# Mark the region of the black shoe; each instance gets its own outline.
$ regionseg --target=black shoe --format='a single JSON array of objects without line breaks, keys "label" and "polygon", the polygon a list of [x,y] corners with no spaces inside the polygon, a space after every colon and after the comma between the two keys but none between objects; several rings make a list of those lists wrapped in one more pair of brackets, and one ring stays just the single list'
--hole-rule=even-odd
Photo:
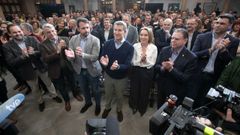
[{"label": "black shoe", "polygon": [[123,116],[122,111],[118,111],[120,112],[117,112],[117,117],[119,122],[121,122],[123,120]]},{"label": "black shoe", "polygon": [[43,102],[39,104],[39,111],[42,112],[44,111],[45,107],[45,102]]},{"label": "black shoe", "polygon": [[102,118],[106,118],[111,110],[112,109],[108,109],[108,111],[106,108],[102,114]]},{"label": "black shoe", "polygon": [[58,103],[62,103],[62,99],[60,97],[56,96],[57,97],[51,98]]},{"label": "black shoe", "polygon": [[99,115],[101,111],[101,107],[100,106],[96,106],[95,111],[95,115],[98,116]]},{"label": "black shoe", "polygon": [[83,113],[88,110],[89,107],[92,106],[92,102],[91,104],[85,104],[80,111],[80,113]]},{"label": "black shoe", "polygon": [[65,109],[68,113],[71,109],[71,106],[69,101],[67,102],[65,102]]}]

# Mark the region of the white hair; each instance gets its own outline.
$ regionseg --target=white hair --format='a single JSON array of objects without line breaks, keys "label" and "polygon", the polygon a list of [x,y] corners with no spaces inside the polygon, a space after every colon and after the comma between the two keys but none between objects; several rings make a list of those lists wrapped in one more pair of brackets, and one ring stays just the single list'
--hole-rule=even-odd
[{"label": "white hair", "polygon": [[48,23],[47,23],[43,25],[43,30],[48,29],[55,30],[55,28],[52,24]]}]

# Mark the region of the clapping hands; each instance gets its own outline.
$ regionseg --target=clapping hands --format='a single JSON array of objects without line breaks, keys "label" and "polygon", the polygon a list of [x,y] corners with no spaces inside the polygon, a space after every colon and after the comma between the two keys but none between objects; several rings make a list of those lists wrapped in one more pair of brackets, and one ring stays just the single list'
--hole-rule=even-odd
[{"label": "clapping hands", "polygon": [[166,70],[170,72],[173,68],[174,62],[170,59],[167,61],[162,62],[162,67],[165,71]]},{"label": "clapping hands", "polygon": [[112,65],[110,69],[112,70],[116,70],[119,69],[119,65],[117,60],[115,60]]},{"label": "clapping hands", "polygon": [[105,66],[107,66],[109,62],[109,59],[107,55],[103,56],[102,56],[100,60],[100,63]]},{"label": "clapping hands", "polygon": [[57,53],[60,53],[62,48],[67,46],[66,45],[66,44],[64,40],[60,40],[58,44],[57,45]]},{"label": "clapping hands", "polygon": [[81,47],[76,47],[75,53],[77,53],[75,54],[79,56],[82,57],[82,54],[83,52]]},{"label": "clapping hands", "polygon": [[65,55],[69,58],[75,58],[75,56],[74,51],[70,48],[68,49],[63,50],[65,51]]}]

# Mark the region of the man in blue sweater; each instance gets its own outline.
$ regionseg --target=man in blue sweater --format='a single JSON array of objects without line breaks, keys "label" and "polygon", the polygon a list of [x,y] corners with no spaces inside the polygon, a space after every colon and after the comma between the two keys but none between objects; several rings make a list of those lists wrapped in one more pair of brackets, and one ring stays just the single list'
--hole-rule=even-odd
[{"label": "man in blue sweater", "polygon": [[130,66],[133,55],[134,50],[132,46],[129,42],[125,41],[125,35],[127,30],[127,26],[125,22],[121,21],[116,21],[114,24],[114,39],[108,40],[105,44],[103,48],[100,61],[101,63],[105,68],[105,90],[106,102],[105,109],[102,115],[103,118],[106,118],[111,110],[111,106],[113,99],[114,96],[116,96],[117,109],[117,113],[118,121],[122,122],[123,118],[122,109],[123,96],[123,92],[127,87],[127,80],[128,82],[127,76],[128,70]]}]

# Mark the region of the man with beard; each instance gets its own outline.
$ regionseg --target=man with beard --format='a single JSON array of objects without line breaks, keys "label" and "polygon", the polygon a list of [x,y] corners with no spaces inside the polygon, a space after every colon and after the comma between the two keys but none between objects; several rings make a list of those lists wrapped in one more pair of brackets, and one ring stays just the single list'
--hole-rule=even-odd
[{"label": "man with beard", "polygon": [[101,108],[100,104],[101,100],[101,93],[99,87],[99,78],[101,74],[102,69],[100,64],[98,60],[100,49],[100,43],[99,39],[91,34],[90,33],[90,22],[85,18],[79,18],[77,21],[77,26],[80,33],[80,34],[76,35],[72,37],[69,43],[69,50],[65,50],[65,53],[67,57],[72,64],[75,72],[75,76],[76,80],[79,85],[79,86],[83,91],[85,99],[85,104],[80,111],[80,113],[83,113],[87,111],[90,106],[92,106],[91,93],[93,93],[96,102],[95,113],[96,117],[101,112]]}]

